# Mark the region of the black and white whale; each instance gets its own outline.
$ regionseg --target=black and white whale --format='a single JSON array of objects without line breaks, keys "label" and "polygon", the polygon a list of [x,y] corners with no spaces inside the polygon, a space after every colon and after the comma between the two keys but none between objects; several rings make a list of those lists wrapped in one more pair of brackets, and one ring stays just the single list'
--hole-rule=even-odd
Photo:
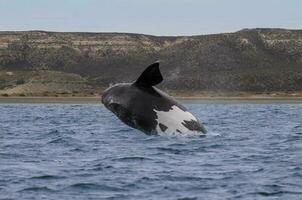
[{"label": "black and white whale", "polygon": [[138,79],[132,83],[125,83],[117,84],[105,90],[102,96],[102,103],[111,111],[123,122],[131,127],[135,128],[144,132],[147,134],[178,133],[184,134],[193,131],[201,134],[205,134],[206,130],[198,119],[191,114],[187,109],[173,98],[154,86],[162,82],[163,78],[159,69],[159,62],[156,62],[145,69]]}]

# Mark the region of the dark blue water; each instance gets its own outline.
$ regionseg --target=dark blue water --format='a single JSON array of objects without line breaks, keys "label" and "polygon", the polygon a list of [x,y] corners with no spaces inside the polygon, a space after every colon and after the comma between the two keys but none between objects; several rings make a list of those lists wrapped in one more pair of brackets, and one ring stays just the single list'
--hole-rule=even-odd
[{"label": "dark blue water", "polygon": [[189,110],[201,119],[209,131],[208,135],[203,138],[194,137],[148,136],[140,132],[127,127],[119,121],[101,105],[88,104],[80,105],[40,104],[0,104],[0,199],[161,199],[302,199],[302,104],[288,104],[270,103],[262,104],[240,103],[222,103],[186,103]]}]

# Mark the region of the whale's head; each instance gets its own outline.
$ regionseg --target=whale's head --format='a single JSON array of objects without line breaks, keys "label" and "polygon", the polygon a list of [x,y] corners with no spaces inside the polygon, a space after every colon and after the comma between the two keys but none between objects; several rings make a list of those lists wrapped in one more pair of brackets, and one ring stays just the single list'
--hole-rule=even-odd
[{"label": "whale's head", "polygon": [[105,106],[107,108],[114,113],[118,115],[118,112],[122,109],[128,107],[128,103],[131,102],[132,97],[137,96],[140,90],[141,91],[147,91],[155,85],[159,83],[163,80],[162,76],[159,70],[159,62],[155,62],[146,69],[139,77],[135,82],[131,83],[122,83],[114,85],[110,87],[103,92],[102,98],[102,102]]}]

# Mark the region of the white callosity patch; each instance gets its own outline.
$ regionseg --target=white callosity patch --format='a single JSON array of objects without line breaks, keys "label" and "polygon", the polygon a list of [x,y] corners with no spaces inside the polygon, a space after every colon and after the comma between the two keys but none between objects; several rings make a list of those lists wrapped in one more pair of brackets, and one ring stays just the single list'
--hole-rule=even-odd
[{"label": "white callosity patch", "polygon": [[154,109],[154,110],[156,113],[157,117],[156,121],[158,122],[156,129],[156,130],[158,133],[162,133],[163,131],[161,130],[160,125],[161,124],[168,128],[163,132],[167,133],[175,133],[179,132],[176,130],[178,130],[182,133],[184,133],[190,131],[190,130],[182,124],[185,123],[185,121],[190,121],[192,120],[197,121],[197,120],[190,112],[181,110],[178,106],[174,105],[173,105],[170,110],[166,112],[164,111],[159,111]]}]

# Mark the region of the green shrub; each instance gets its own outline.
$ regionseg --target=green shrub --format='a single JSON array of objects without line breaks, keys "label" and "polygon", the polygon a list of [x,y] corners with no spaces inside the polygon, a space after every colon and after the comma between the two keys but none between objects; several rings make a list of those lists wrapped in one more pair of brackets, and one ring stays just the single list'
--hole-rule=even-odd
[{"label": "green shrub", "polygon": [[20,79],[18,80],[17,80],[16,84],[19,85],[20,85],[25,83],[24,79]]}]

